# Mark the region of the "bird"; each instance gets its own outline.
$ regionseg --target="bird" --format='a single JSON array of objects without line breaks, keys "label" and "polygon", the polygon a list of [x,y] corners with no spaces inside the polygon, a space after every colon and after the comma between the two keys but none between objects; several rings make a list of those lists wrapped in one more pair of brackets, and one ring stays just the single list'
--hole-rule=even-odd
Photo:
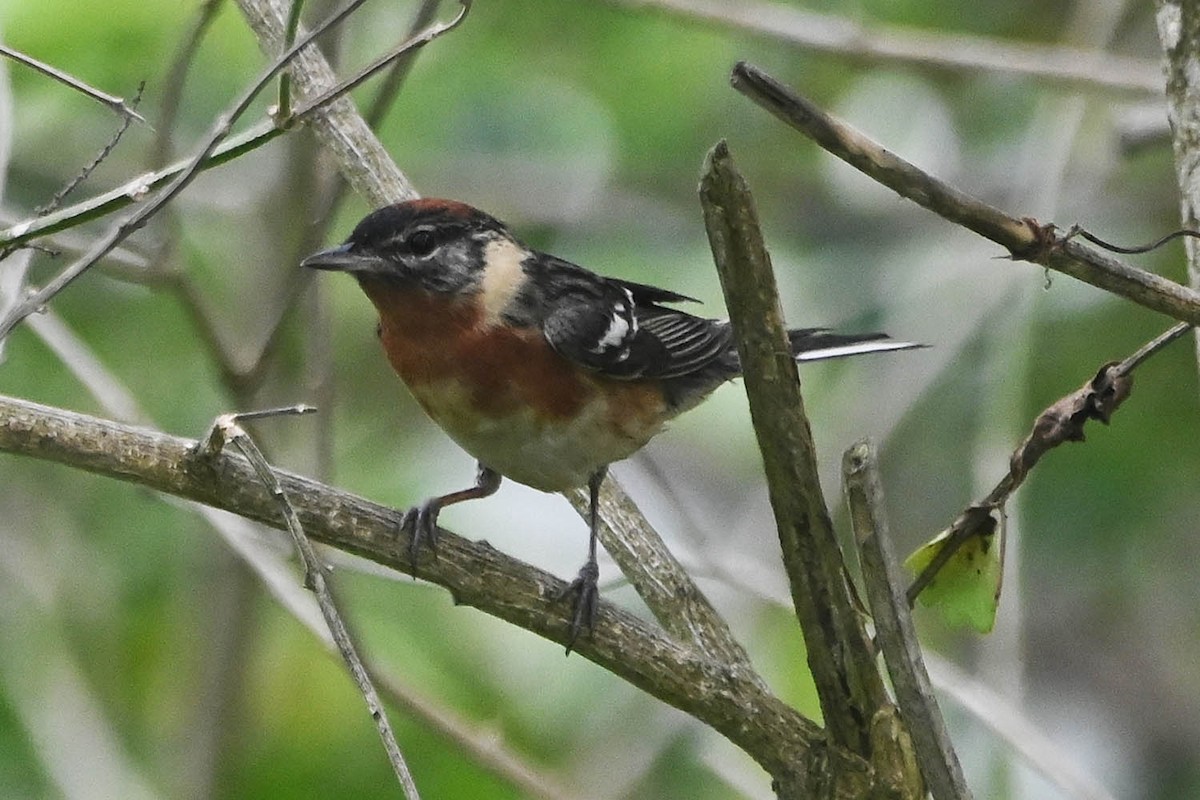
[{"label": "bird", "polygon": [[[379,314],[377,333],[389,362],[424,412],[478,463],[475,481],[469,488],[430,498],[406,511],[400,519],[400,530],[411,530],[407,557],[414,572],[421,545],[436,546],[438,516],[445,507],[494,494],[505,477],[545,492],[561,492],[587,485],[589,492],[589,537],[586,563],[558,598],[574,597],[566,643],[568,655],[584,629],[593,630],[599,600],[597,551],[598,495],[609,466],[637,452],[673,418],[695,407],[721,385],[742,373],[730,322],[690,314],[675,307],[696,300],[668,289],[602,275],[524,244],[503,221],[454,199],[422,198],[387,205],[366,215],[342,244],[318,251],[301,261],[303,267],[351,274]],[[791,353],[800,362],[922,347],[877,333],[838,334],[822,327],[789,330]]]}]

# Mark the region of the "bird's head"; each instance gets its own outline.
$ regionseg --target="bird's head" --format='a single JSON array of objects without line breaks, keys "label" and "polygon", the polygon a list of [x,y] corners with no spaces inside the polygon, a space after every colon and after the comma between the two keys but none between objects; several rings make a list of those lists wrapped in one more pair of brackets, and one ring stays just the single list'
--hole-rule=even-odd
[{"label": "bird's head", "polygon": [[478,291],[490,258],[498,250],[519,254],[527,252],[502,223],[484,212],[458,201],[424,198],[399,203],[378,209],[361,220],[343,244],[314,253],[301,262],[303,267],[351,273],[371,294],[371,289],[422,289],[434,293],[460,295]]}]

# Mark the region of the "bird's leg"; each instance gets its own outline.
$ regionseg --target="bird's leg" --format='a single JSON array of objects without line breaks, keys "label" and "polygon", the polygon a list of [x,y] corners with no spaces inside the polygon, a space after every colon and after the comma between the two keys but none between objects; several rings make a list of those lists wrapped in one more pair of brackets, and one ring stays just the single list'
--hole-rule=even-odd
[{"label": "bird's leg", "polygon": [[405,512],[400,522],[400,529],[404,530],[412,526],[412,530],[408,550],[410,570],[414,577],[419,551],[423,543],[427,542],[432,550],[436,551],[438,533],[437,522],[440,511],[447,506],[468,500],[487,497],[495,493],[501,484],[502,478],[500,474],[482,463],[478,463],[475,485],[470,488],[431,498]]},{"label": "bird's leg", "polygon": [[589,513],[589,533],[588,558],[576,577],[559,596],[560,599],[574,593],[575,597],[566,650],[568,655],[585,626],[590,633],[594,626],[599,601],[597,549],[598,533],[598,500],[599,490],[607,471],[606,466],[593,474],[588,482],[590,504]]}]

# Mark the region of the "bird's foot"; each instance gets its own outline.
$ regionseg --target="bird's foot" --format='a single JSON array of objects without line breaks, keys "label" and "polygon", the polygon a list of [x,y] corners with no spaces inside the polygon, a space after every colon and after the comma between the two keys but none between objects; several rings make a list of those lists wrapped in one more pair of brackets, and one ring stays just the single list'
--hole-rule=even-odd
[{"label": "bird's foot", "polygon": [[576,578],[557,596],[556,600],[561,600],[571,595],[575,597],[573,605],[572,616],[566,647],[566,653],[568,656],[585,627],[589,633],[593,630],[599,602],[598,578],[599,574],[598,564],[593,560],[589,560],[580,570]]},{"label": "bird's foot", "polygon": [[399,523],[399,531],[411,531],[407,552],[411,576],[415,577],[418,555],[423,545],[428,544],[429,549],[436,555],[438,535],[437,520],[441,506],[437,499],[431,499],[409,509],[402,516]]}]

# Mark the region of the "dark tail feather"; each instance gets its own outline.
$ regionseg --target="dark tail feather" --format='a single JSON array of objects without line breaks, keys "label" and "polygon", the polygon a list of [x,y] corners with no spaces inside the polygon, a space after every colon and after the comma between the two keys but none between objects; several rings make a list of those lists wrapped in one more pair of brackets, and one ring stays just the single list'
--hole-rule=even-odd
[{"label": "dark tail feather", "polygon": [[921,348],[927,346],[917,343],[892,340],[887,334],[881,333],[853,334],[839,334],[830,332],[826,329],[797,329],[788,331],[792,352],[797,361],[810,361],[823,360],[869,353]]}]

